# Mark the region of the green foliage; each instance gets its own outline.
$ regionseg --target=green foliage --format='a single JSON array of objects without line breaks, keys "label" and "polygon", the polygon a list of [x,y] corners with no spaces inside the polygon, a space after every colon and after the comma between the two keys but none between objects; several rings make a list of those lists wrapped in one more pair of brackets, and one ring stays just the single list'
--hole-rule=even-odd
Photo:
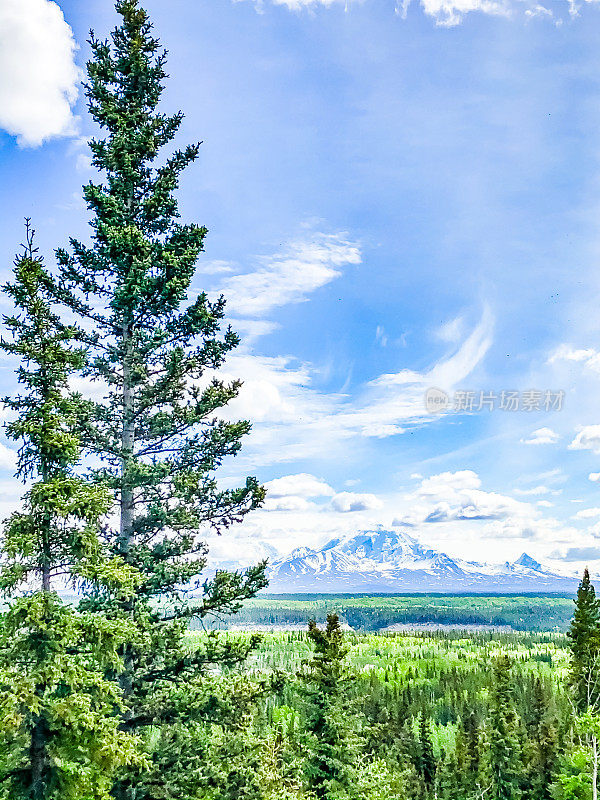
[{"label": "green foliage", "polygon": [[[600,758],[600,717],[589,709],[575,719],[576,746],[567,756],[555,788],[555,797],[559,800],[590,800],[597,795],[599,762]],[[596,783],[596,792],[594,792],[594,779]]]},{"label": "green foliage", "polygon": [[224,530],[262,502],[264,491],[252,477],[239,489],[219,490],[213,474],[226,457],[237,454],[250,423],[216,420],[217,412],[238,394],[239,382],[228,384],[206,375],[221,366],[227,353],[239,342],[229,327],[221,332],[225,301],[222,297],[212,303],[202,291],[190,304],[186,300],[207,229],[195,224],[180,224],[175,194],[182,171],[197,158],[199,145],[191,145],[162,160],[161,150],[173,140],[182,121],[182,114],[166,115],[157,110],[164,86],[166,54],[155,37],[146,12],[133,0],[125,0],[115,5],[122,21],[108,42],[92,37],[86,89],[90,114],[103,131],[103,137],[90,141],[94,165],[104,179],[84,186],[84,197],[92,214],[92,246],[71,239],[70,249],[56,252],[61,270],[60,298],[79,316],[90,353],[89,374],[107,387],[106,402],[96,406],[86,434],[92,450],[104,463],[98,474],[118,499],[120,526],[111,532],[113,550],[139,569],[144,577],[135,599],[138,605],[158,597],[170,603],[176,617],[236,610],[240,601],[265,586],[264,567],[249,570],[245,575],[223,573],[205,585],[201,601],[184,604],[185,588],[206,566],[206,548],[198,537],[202,529]]},{"label": "green foliage", "polygon": [[600,605],[586,567],[577,592],[574,615],[568,634],[571,641],[571,682],[574,690],[576,707],[581,713],[590,707],[597,707],[600,695]]},{"label": "green foliage", "polygon": [[305,769],[307,785],[317,798],[325,800],[340,800],[351,795],[352,782],[350,734],[347,713],[343,705],[345,692],[349,678],[345,662],[348,650],[337,614],[328,614],[325,630],[319,629],[313,619],[309,624],[308,637],[314,648],[314,654],[303,677],[307,704],[305,727],[309,754],[306,760]]},{"label": "green foliage", "polygon": [[76,330],[63,325],[49,302],[51,280],[33,246],[33,234],[28,225],[25,252],[15,263],[14,282],[4,289],[15,302],[17,313],[4,319],[13,341],[0,343],[3,350],[22,359],[16,373],[25,393],[3,401],[17,415],[6,427],[8,437],[20,442],[17,474],[35,481],[23,499],[22,510],[13,513],[4,528],[0,585],[5,595],[13,598],[1,617],[0,640],[0,796],[16,800],[105,800],[117,768],[125,764],[142,765],[135,738],[121,730],[115,710],[121,706],[121,692],[112,677],[123,669],[117,650],[132,636],[131,625],[99,615],[81,614],[62,603],[55,591],[56,581],[102,583],[106,592],[123,599],[134,591],[137,573],[117,559],[107,559],[98,539],[99,519],[109,509],[109,496],[104,486],[89,483],[72,473],[80,455],[78,433],[87,412],[87,405],[67,388],[70,376],[84,365],[84,351],[72,348]]},{"label": "green foliage", "polygon": [[419,730],[419,745],[420,749],[419,758],[419,771],[427,788],[432,788],[435,779],[436,769],[436,762],[434,754],[428,717],[423,712],[420,717]]},{"label": "green foliage", "polygon": [[122,626],[99,615],[82,615],[65,606],[54,593],[38,592],[15,600],[3,618],[0,646],[0,796],[16,800],[83,800],[108,798],[115,770],[126,764],[143,766],[143,759],[139,757],[136,739],[119,729],[119,719],[114,712],[122,705],[118,685],[106,676],[123,668],[118,653],[119,645],[131,634]]},{"label": "green foliage", "polygon": [[490,796],[496,800],[517,800],[520,796],[519,786],[521,769],[520,758],[521,754],[518,733],[519,720],[514,708],[513,690],[510,659],[505,655],[499,655],[495,660],[493,666],[494,678],[492,688],[490,714],[485,730],[486,742],[486,757],[483,766],[483,783],[490,788]]},{"label": "green foliage", "polygon": [[[191,289],[197,258],[203,249],[206,227],[181,223],[175,194],[183,171],[198,158],[199,143],[166,153],[182,122],[182,113],[164,114],[159,108],[165,80],[166,54],[155,37],[146,11],[134,0],[121,0],[115,4],[121,21],[106,41],[91,35],[86,90],[89,112],[102,134],[90,142],[92,162],[99,175],[84,187],[84,197],[92,216],[90,245],[71,238],[69,247],[57,250],[60,279],[53,288],[56,297],[74,314],[89,356],[85,374],[105,388],[105,400],[94,405],[84,424],[86,448],[101,464],[94,478],[108,489],[116,507],[107,522],[106,535],[112,554],[140,572],[141,579],[131,596],[118,598],[101,587],[90,586],[80,608],[131,621],[137,629],[136,637],[122,646],[124,671],[119,679],[125,703],[121,728],[140,735],[153,768],[147,777],[124,769],[112,790],[115,798],[186,796],[191,792],[183,764],[165,752],[195,752],[194,736],[200,761],[209,737],[228,741],[229,717],[221,703],[206,704],[204,686],[208,671],[218,665],[240,665],[247,653],[216,645],[209,651],[191,652],[184,634],[188,618],[232,613],[266,584],[264,562],[241,572],[220,571],[209,580],[202,577],[207,563],[206,532],[221,533],[263,503],[264,489],[250,476],[239,488],[221,489],[215,474],[227,458],[236,455],[251,425],[246,421],[226,422],[221,409],[238,394],[239,382],[226,383],[213,376],[238,340],[237,334],[223,324],[225,301]],[[232,744],[231,758],[240,744]]]},{"label": "green foliage", "polygon": [[[321,618],[331,611],[336,611],[342,620],[355,630],[368,631],[382,631],[392,625],[392,630],[409,632],[421,630],[426,624],[432,628],[456,625],[458,637],[466,626],[492,626],[501,629],[544,631],[567,630],[572,614],[573,604],[571,596],[543,595],[430,595],[426,594],[400,595],[278,595],[272,596],[263,593],[246,603],[235,619],[237,625],[262,625],[305,626],[311,618]],[[452,632],[446,628],[444,635]]]},{"label": "green foliage", "polygon": [[[510,788],[524,800],[552,797],[564,758],[571,753],[571,707],[564,680],[568,672],[569,656],[566,636],[553,634],[462,634],[360,634],[344,633],[344,688],[338,700],[339,717],[349,743],[352,789],[358,797],[412,800],[436,797],[440,800],[478,800],[492,795],[492,762],[501,763],[503,754],[508,760],[501,771],[505,779],[510,772]],[[290,677],[273,696],[266,698],[258,709],[256,724],[263,741],[260,752],[265,754],[261,781],[266,797],[304,798],[316,795],[304,781],[316,742],[307,736],[310,708],[302,683],[298,686],[293,678],[313,655],[311,639],[303,632],[266,634],[251,657],[251,665],[262,675],[278,671]],[[492,747],[492,730],[499,727],[498,716],[509,729],[515,751]],[[435,778],[429,786],[421,773],[422,741],[427,740],[428,757],[435,763]],[[510,655],[509,682],[499,680],[493,667],[504,654]],[[498,712],[510,697],[508,714]],[[203,637],[191,636],[192,641],[202,641]]]}]

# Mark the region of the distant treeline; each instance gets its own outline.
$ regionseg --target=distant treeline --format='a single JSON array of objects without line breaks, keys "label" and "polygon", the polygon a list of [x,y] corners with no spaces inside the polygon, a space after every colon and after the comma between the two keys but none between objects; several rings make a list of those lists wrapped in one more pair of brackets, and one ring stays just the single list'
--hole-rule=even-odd
[{"label": "distant treeline", "polygon": [[[299,595],[262,596],[248,601],[234,619],[216,619],[209,625],[219,628],[227,628],[233,621],[236,627],[305,625],[310,618],[322,618],[330,611],[337,612],[342,622],[359,631],[380,631],[394,624],[417,624],[422,623],[506,626],[522,631],[566,630],[573,611],[573,600],[569,596],[544,594],[526,595],[418,595],[321,595],[317,596]],[[192,630],[202,627],[198,620],[191,620]]]}]

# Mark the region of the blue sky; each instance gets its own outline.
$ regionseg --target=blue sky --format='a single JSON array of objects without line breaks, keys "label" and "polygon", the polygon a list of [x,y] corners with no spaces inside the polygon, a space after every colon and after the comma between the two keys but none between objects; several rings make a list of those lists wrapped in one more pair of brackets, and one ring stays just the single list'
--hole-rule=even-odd
[{"label": "blue sky", "polygon": [[[426,0],[405,6],[392,0],[263,0],[146,0],[147,7],[170,54],[165,110],[184,109],[181,141],[203,139],[200,159],[184,178],[180,195],[183,215],[210,228],[194,289],[224,292],[243,343],[225,370],[246,382],[230,413],[254,419],[254,431],[243,454],[222,478],[229,482],[250,471],[271,488],[267,509],[235,533],[237,552],[256,555],[265,545],[282,552],[299,543],[312,545],[340,531],[392,524],[453,555],[495,560],[513,559],[523,551],[568,570],[600,566],[600,412],[600,151],[600,7],[596,2],[542,4],[501,0]],[[90,26],[103,36],[116,21],[111,2],[99,1],[6,0],[0,12],[0,159],[2,174],[0,240],[6,277],[27,215],[33,217],[40,246],[48,256],[71,235],[86,236],[87,213],[80,200],[80,185],[90,177],[85,139],[94,132],[77,88]],[[561,411],[453,411],[454,393],[494,391],[565,391]],[[11,478],[12,454],[2,449],[1,507],[11,508],[20,489]],[[449,393],[450,407],[440,415],[427,414],[423,394],[432,385]],[[226,558],[231,539],[217,543],[217,552]]]}]

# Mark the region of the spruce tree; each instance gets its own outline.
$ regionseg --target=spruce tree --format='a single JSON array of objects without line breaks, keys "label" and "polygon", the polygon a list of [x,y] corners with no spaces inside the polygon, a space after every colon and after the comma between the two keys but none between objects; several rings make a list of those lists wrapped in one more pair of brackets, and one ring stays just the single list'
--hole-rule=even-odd
[{"label": "spruce tree", "polygon": [[485,785],[492,800],[518,800],[520,793],[519,785],[521,768],[520,763],[520,751],[518,735],[519,720],[515,711],[511,673],[511,664],[508,656],[502,655],[495,658],[493,666],[493,679],[489,717],[486,729],[486,749],[483,767]]},{"label": "spruce tree", "polygon": [[431,736],[431,732],[429,720],[423,711],[420,716],[419,727],[420,761],[420,773],[426,786],[430,789],[433,785],[435,779],[436,769],[436,763]]},{"label": "spruce tree", "polygon": [[8,437],[20,443],[17,476],[32,482],[22,501],[22,509],[11,514],[3,532],[0,588],[8,606],[0,622],[0,796],[12,800],[107,799],[115,769],[128,763],[139,763],[135,739],[120,729],[114,711],[122,704],[118,684],[107,676],[123,669],[117,650],[132,635],[127,626],[99,615],[81,614],[62,602],[56,589],[74,582],[102,583],[106,596],[126,598],[135,586],[135,573],[118,560],[106,560],[98,539],[99,518],[109,509],[110,498],[105,486],[89,483],[74,474],[80,451],[78,433],[86,408],[80,397],[69,392],[68,379],[83,367],[84,351],[73,344],[75,329],[63,325],[47,299],[52,282],[33,246],[33,234],[28,224],[25,251],[15,262],[14,281],[3,288],[16,305],[16,314],[3,319],[11,338],[0,343],[2,351],[21,360],[16,372],[24,393],[3,399],[13,418],[5,427]]},{"label": "spruce tree", "polygon": [[[181,223],[175,195],[182,171],[198,158],[199,144],[193,144],[166,155],[162,152],[174,140],[183,118],[180,112],[168,116],[158,109],[166,76],[166,54],[153,34],[148,15],[135,0],[120,0],[115,7],[121,19],[108,41],[91,36],[86,91],[89,111],[102,133],[90,142],[92,161],[100,176],[84,187],[84,198],[92,215],[90,244],[71,239],[69,248],[57,250],[61,282],[57,295],[76,315],[90,354],[87,376],[105,389],[105,401],[97,404],[86,434],[90,452],[103,463],[95,476],[112,490],[117,502],[115,526],[108,522],[106,533],[112,552],[140,571],[143,579],[132,599],[116,604],[97,593],[88,598],[85,608],[107,610],[134,620],[140,631],[137,642],[124,647],[125,672],[121,681],[128,708],[122,721],[126,730],[147,732],[149,742],[157,740],[156,726],[211,721],[202,701],[205,694],[199,676],[208,661],[232,663],[243,658],[248,648],[218,645],[192,653],[184,638],[189,617],[236,612],[244,601],[266,585],[264,562],[243,572],[220,571],[205,579],[207,531],[220,534],[262,503],[265,490],[251,477],[239,488],[221,489],[215,475],[226,458],[237,454],[250,427],[247,421],[225,422],[222,408],[238,394],[240,382],[224,383],[213,376],[239,338],[229,327],[224,328],[225,300],[191,290],[197,258],[203,250],[206,227]],[[138,797],[135,776],[124,776],[114,791],[115,797]],[[156,779],[172,780],[157,769]]]},{"label": "spruce tree", "polygon": [[576,708],[579,712],[583,712],[589,708],[596,709],[600,695],[600,671],[599,667],[600,645],[600,605],[593,585],[590,580],[589,572],[586,568],[579,586],[575,603],[575,611],[568,634],[570,639],[571,657],[571,680]]},{"label": "spruce tree", "polygon": [[226,354],[239,343],[230,327],[221,332],[225,303],[223,296],[212,303],[203,291],[188,303],[196,261],[202,250],[206,229],[196,224],[180,224],[175,193],[182,171],[198,157],[198,143],[177,151],[160,164],[161,149],[174,139],[183,118],[181,112],[168,117],[157,109],[164,85],[166,54],[152,34],[152,24],[136,0],[122,0],[115,5],[123,21],[107,42],[92,37],[86,89],[89,111],[105,135],[90,141],[94,166],[105,180],[84,186],[84,198],[93,214],[91,246],[71,238],[70,249],[57,251],[63,285],[62,299],[79,314],[83,328],[87,325],[92,360],[88,375],[106,387],[106,403],[99,405],[89,433],[94,450],[105,464],[101,474],[118,497],[119,526],[111,532],[113,549],[145,575],[136,601],[160,597],[174,604],[174,614],[189,616],[236,609],[240,601],[264,586],[264,564],[243,574],[223,572],[206,585],[202,599],[194,604],[182,603],[183,590],[206,566],[206,548],[198,534],[209,529],[220,533],[262,502],[264,491],[252,477],[239,489],[220,490],[213,475],[226,457],[235,455],[251,426],[246,421],[231,423],[217,419],[218,412],[238,394],[239,382],[228,384],[206,375],[222,366]]},{"label": "spruce tree", "polygon": [[556,722],[556,715],[552,696],[540,679],[536,676],[532,689],[532,696],[529,702],[529,713],[526,749],[527,763],[524,775],[532,800],[553,800],[552,788],[557,776],[559,752],[558,732]]},{"label": "spruce tree", "polygon": [[337,613],[328,613],[325,631],[319,629],[314,620],[309,621],[308,636],[314,647],[314,654],[303,677],[307,702],[305,727],[308,735],[307,742],[308,752],[305,769],[307,787],[319,800],[340,800],[352,795],[352,749],[350,739],[350,725],[344,704],[348,703],[349,676],[345,662],[348,651]]}]

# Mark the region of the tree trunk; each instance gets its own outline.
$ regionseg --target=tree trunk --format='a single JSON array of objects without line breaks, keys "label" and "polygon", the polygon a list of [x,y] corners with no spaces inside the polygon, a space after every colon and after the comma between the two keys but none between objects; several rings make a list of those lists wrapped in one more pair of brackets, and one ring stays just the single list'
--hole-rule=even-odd
[{"label": "tree trunk", "polygon": [[47,773],[47,727],[44,719],[38,718],[31,734],[30,749],[31,780],[30,793],[31,800],[45,800]]},{"label": "tree trunk", "polygon": [[597,738],[594,734],[592,737],[593,761],[592,786],[592,796],[593,800],[598,800],[598,743]]},{"label": "tree trunk", "polygon": [[[127,560],[133,534],[133,491],[129,483],[129,468],[134,445],[133,395],[131,383],[131,331],[128,323],[124,323],[122,329],[123,353],[123,385],[122,389],[123,407],[121,472],[120,520],[119,548],[122,556]],[[121,652],[124,668],[119,677],[119,683],[124,699],[131,694],[133,686],[132,674],[133,668],[133,655],[131,645],[126,643]],[[130,708],[124,712],[122,724],[125,725],[132,713]],[[124,609],[130,613],[133,609],[133,600],[128,600]]]},{"label": "tree trunk", "polygon": [[122,440],[121,475],[120,522],[120,551],[126,557],[130,547],[133,529],[133,492],[128,483],[128,472],[130,460],[133,454],[134,440],[133,397],[131,382],[131,332],[128,324],[124,324],[122,330],[124,350],[123,365],[123,417]]}]

